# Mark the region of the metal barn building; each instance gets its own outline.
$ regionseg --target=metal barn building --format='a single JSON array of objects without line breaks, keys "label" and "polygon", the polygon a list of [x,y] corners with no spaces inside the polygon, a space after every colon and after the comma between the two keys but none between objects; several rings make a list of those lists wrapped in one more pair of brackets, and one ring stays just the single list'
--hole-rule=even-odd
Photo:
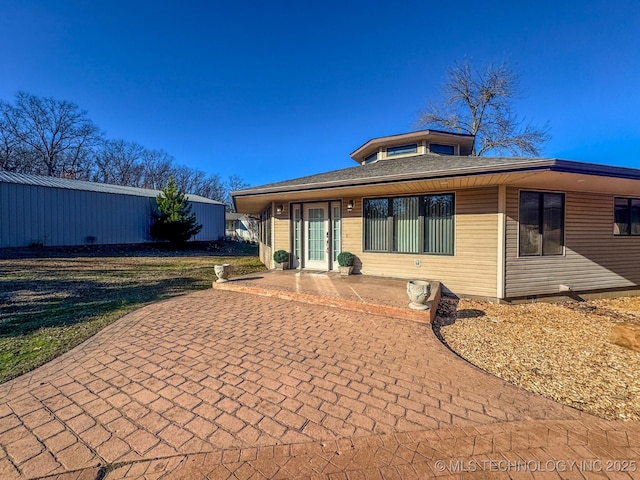
[{"label": "metal barn building", "polygon": [[[0,247],[20,247],[38,244],[46,246],[67,246],[91,244],[113,244],[142,243],[151,241],[150,228],[152,221],[152,209],[156,204],[155,200],[160,191],[59,178],[19,174],[0,171]],[[201,196],[187,195],[197,219],[204,228],[191,240],[204,241],[215,241],[225,237],[225,205]]]}]

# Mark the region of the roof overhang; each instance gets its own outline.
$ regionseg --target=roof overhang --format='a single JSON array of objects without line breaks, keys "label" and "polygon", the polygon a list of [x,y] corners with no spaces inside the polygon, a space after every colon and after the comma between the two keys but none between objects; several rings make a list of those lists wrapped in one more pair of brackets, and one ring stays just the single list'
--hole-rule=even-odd
[{"label": "roof overhang", "polygon": [[394,195],[405,195],[419,192],[448,191],[502,185],[507,185],[534,189],[564,191],[576,191],[612,194],[626,196],[637,196],[640,191],[640,170],[618,167],[550,159],[539,159],[524,163],[501,165],[493,167],[470,167],[454,169],[450,168],[421,174],[417,173],[358,179],[258,188],[232,192],[234,203],[238,212],[258,214],[272,202],[300,202],[355,197]]}]

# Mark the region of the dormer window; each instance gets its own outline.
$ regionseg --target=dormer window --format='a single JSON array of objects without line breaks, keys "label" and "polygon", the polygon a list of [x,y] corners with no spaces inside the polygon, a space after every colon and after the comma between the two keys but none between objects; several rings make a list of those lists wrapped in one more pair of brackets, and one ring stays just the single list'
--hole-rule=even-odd
[{"label": "dormer window", "polygon": [[367,164],[375,162],[378,158],[378,152],[376,152],[366,157],[363,162],[365,164]]},{"label": "dormer window", "polygon": [[390,147],[387,148],[387,156],[392,156],[405,155],[416,154],[418,146],[417,144],[408,144],[410,145],[405,145]]},{"label": "dormer window", "polygon": [[429,148],[430,152],[433,153],[444,155],[454,155],[455,153],[455,149],[453,145],[449,145],[430,143]]}]

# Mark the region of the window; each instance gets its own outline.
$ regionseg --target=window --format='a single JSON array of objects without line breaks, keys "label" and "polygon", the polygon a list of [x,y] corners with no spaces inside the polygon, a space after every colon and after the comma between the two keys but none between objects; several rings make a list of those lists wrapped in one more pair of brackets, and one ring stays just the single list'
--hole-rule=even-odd
[{"label": "window", "polygon": [[525,191],[521,191],[519,205],[519,256],[535,256],[562,255],[564,244],[564,206],[565,198],[563,193],[549,193]]},{"label": "window", "polygon": [[370,155],[365,158],[363,163],[366,164],[372,163],[376,161],[378,157],[378,152],[376,152]]},{"label": "window", "polygon": [[453,255],[454,241],[454,198],[453,194],[445,194],[443,195],[429,195],[424,197],[425,214],[424,225],[424,252],[432,254]]},{"label": "window", "polygon": [[455,151],[454,146],[452,145],[435,144],[431,143],[429,147],[430,152],[433,153],[441,154],[446,155],[454,155]]},{"label": "window", "polygon": [[334,203],[332,206],[333,213],[332,214],[332,230],[333,256],[332,260],[337,263],[337,258],[341,250],[341,220],[340,222],[341,214],[341,205],[338,203]]},{"label": "window", "polygon": [[404,253],[418,253],[419,249],[419,213],[418,206],[419,204],[418,197],[406,197],[402,198],[392,198],[393,244],[393,251]]},{"label": "window", "polygon": [[384,199],[367,199],[364,203],[365,230],[364,235],[366,251],[388,251],[388,231],[389,201],[385,197]]},{"label": "window", "polygon": [[293,251],[295,260],[299,260],[301,258],[302,234],[301,205],[297,205],[293,207]]},{"label": "window", "polygon": [[412,145],[407,145],[392,147],[387,147],[387,156],[391,156],[404,155],[408,154],[417,153],[417,144],[410,144]]},{"label": "window", "polygon": [[614,235],[624,236],[635,235],[640,235],[640,199],[636,198],[620,198],[616,197],[614,200]]},{"label": "window", "polygon": [[261,242],[267,246],[271,246],[271,206],[262,213],[260,219],[261,219],[260,230],[260,238]]},{"label": "window", "polygon": [[377,198],[364,200],[364,250],[377,252],[418,253],[453,255],[454,251],[454,194],[439,194],[416,197]]}]

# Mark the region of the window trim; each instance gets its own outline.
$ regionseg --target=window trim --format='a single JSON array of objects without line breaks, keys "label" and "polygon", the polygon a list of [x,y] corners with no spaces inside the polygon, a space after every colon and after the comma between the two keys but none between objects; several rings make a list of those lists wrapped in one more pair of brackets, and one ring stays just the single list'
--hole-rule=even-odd
[{"label": "window trim", "polygon": [[[456,234],[457,216],[456,191],[447,191],[445,192],[439,192],[425,193],[417,195],[405,195],[374,197],[362,197],[362,253],[376,253],[404,255],[422,255],[451,257],[456,256]],[[424,236],[425,220],[425,205],[424,198],[428,196],[443,196],[450,195],[453,201],[452,216],[452,238],[451,253],[437,253],[425,252],[425,240]],[[418,198],[418,227],[419,231],[418,252],[401,252],[393,250],[393,238],[394,234],[393,223],[393,199],[398,198]],[[387,250],[372,250],[366,249],[366,214],[365,203],[369,200],[387,200]]]},{"label": "window trim", "polygon": [[[417,154],[418,152],[418,143],[414,143],[410,144],[391,146],[386,148],[386,157],[397,157],[401,156]],[[408,148],[416,148],[413,151],[395,152],[395,150],[406,149]]]},{"label": "window trim", "polygon": [[[435,153],[441,155],[447,155],[454,156],[456,153],[456,145],[451,144],[433,143],[429,143],[429,152],[431,153]],[[435,145],[443,147],[451,147],[452,151],[452,153],[433,152],[432,147],[432,145]]]},{"label": "window trim", "polygon": [[373,163],[378,160],[378,156],[379,152],[377,151],[369,155],[363,159],[363,164],[368,164]]},{"label": "window trim", "polygon": [[260,231],[261,235],[260,240],[262,244],[268,247],[272,247],[272,211],[272,207],[268,206],[261,214],[261,227]]},{"label": "window trim", "polygon": [[[614,237],[623,237],[621,238],[630,237],[636,237],[640,236],[640,233],[633,234],[632,232],[631,204],[633,200],[640,201],[640,197],[635,197],[613,196],[613,217],[612,232]],[[627,201],[628,217],[627,225],[629,233],[615,233],[615,226],[617,222],[615,218],[616,202],[618,199]]]},{"label": "window trim", "polygon": [[[516,239],[517,245],[517,258],[522,259],[560,258],[566,257],[566,217],[567,213],[566,204],[566,191],[537,190],[521,189],[518,192],[517,215]],[[561,194],[563,198],[562,209],[562,252],[558,254],[544,254],[541,250],[541,254],[534,254],[522,255],[520,247],[520,206],[521,196],[522,192],[535,193],[542,195],[547,194]],[[544,201],[539,208],[543,209]]]},{"label": "window trim", "polygon": [[453,200],[452,217],[453,227],[452,238],[451,253],[439,253],[425,252],[424,241],[424,227],[425,229],[424,221],[426,217],[423,209],[423,214],[421,217],[421,238],[422,236],[421,254],[425,255],[450,257],[456,255],[456,234],[457,230],[456,226],[457,222],[457,205],[455,192],[442,192],[438,193],[434,193],[422,194],[420,197],[421,206],[424,210],[424,197],[428,196],[451,195]]}]

